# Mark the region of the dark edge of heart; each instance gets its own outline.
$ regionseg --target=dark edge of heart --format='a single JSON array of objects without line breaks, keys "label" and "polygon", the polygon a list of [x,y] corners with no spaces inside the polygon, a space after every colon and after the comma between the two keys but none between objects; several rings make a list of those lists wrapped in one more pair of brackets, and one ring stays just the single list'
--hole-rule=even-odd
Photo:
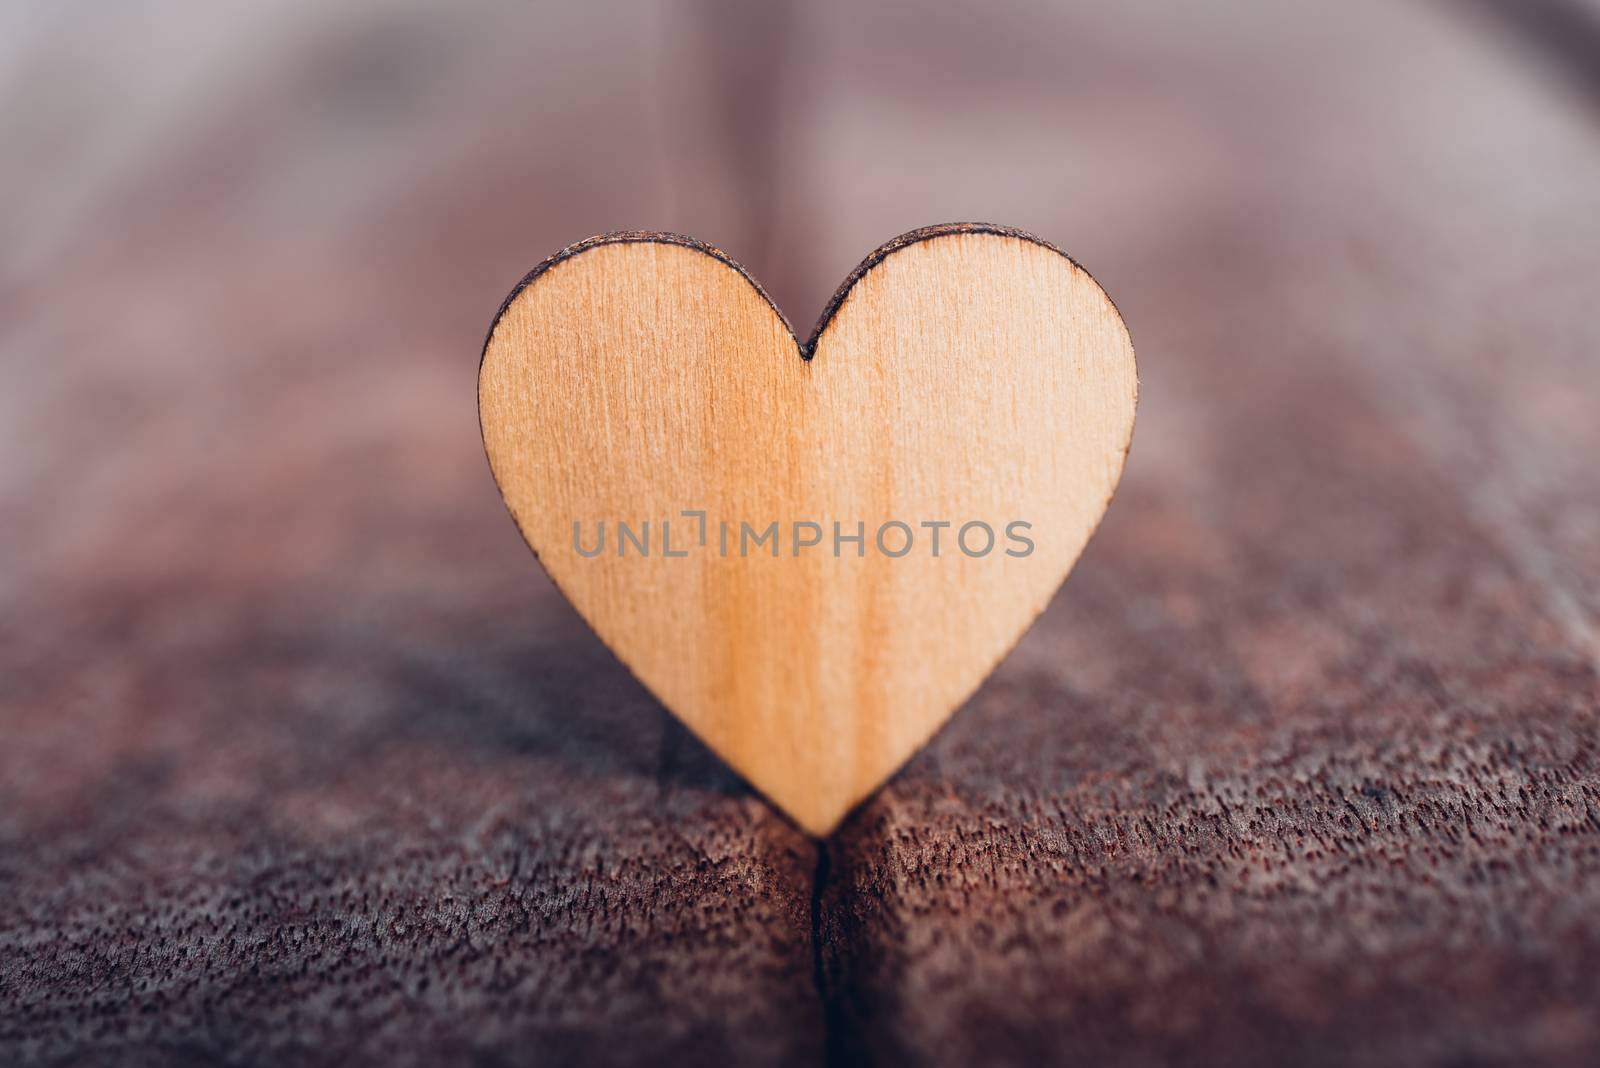
[{"label": "dark edge of heart", "polygon": [[480,369],[498,324],[516,298],[548,270],[586,251],[612,244],[665,244],[697,250],[733,269],[752,287],[785,326],[803,359],[810,360],[822,335],[857,283],[890,255],[922,242],[946,236],[970,234],[1008,237],[1032,243],[1058,254],[1095,283],[1127,326],[1113,299],[1085,268],[1056,245],[1019,228],[987,223],[968,222],[931,225],[906,232],[877,247],[850,272],[824,307],[807,341],[802,343],[787,316],[748,269],[718,247],[681,234],[655,231],[618,231],[590,237],[561,249],[526,273],[509,292],[494,315],[480,352]]},{"label": "dark edge of heart", "polygon": [[[1034,244],[1060,255],[1097,287],[1116,313],[1126,333],[1127,322],[1108,293],[1081,264],[1053,244],[1022,229],[986,223],[936,224],[906,232],[879,246],[851,271],[825,306],[807,342],[801,343],[786,315],[756,279],[743,265],[716,247],[683,234],[649,231],[619,231],[595,236],[567,246],[529,271],[510,291],[495,314],[480,352],[479,382],[487,350],[504,315],[520,294],[552,268],[589,250],[612,244],[659,244],[679,246],[706,254],[737,272],[775,313],[793,340],[802,359],[809,362],[821,337],[858,282],[888,257],[913,245],[945,236],[972,234],[1013,238]],[[735,768],[734,772],[784,820],[808,838],[824,843],[871,797],[899,772],[898,768],[879,786],[855,802],[826,837],[818,838],[803,828],[780,806],[772,802],[765,792]],[[583,613],[574,607],[574,614],[657,702],[696,738],[716,752],[695,728],[671,712],[627,660],[602,637]],[[489,471],[516,530],[556,590],[572,605],[571,597],[547,566],[511,508],[491,462]],[[934,733],[943,729],[1015,647],[1015,640]],[[1131,426],[1111,495],[1120,483],[1131,448],[1133,432]],[[484,434],[480,385],[478,408],[480,437],[487,456],[487,440]],[[1017,641],[1035,624],[1041,609],[1017,635]],[[1135,369],[1134,398],[1136,407],[1140,383]]]}]

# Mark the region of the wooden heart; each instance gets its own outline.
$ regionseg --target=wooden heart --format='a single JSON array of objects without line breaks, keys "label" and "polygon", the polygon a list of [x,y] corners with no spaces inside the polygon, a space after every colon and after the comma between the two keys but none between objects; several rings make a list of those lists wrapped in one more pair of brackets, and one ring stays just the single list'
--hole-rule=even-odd
[{"label": "wooden heart", "polygon": [[479,380],[480,418],[488,459],[514,520],[558,587],[634,674],[703,740],[810,833],[825,834],[917,750],[976,688],[1049,602],[1104,513],[1130,447],[1137,392],[1134,352],[1120,315],[1092,277],[1054,248],[1018,230],[957,224],[912,232],[876,250],[844,283],[804,347],[763,291],[722,252],[677,235],[628,233],[595,238],[566,249],[530,273],[506,300],[486,342]]}]

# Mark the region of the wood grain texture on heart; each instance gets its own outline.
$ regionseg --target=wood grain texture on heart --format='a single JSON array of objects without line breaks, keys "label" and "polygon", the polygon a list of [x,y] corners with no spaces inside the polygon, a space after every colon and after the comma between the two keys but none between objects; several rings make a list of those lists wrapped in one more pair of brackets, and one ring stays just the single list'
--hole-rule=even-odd
[{"label": "wood grain texture on heart", "polygon": [[508,297],[488,336],[479,378],[480,419],[489,462],[514,520],[556,584],[636,676],[713,749],[809,832],[824,835],[922,745],[976,688],[1051,599],[1104,513],[1122,470],[1133,428],[1138,383],[1132,346],[1120,315],[1094,279],[1057,249],[1018,230],[967,224],[917,230],[879,248],[845,282],[804,346],[760,287],[724,254],[682,236],[632,233],[609,235],[572,246],[535,269]]}]

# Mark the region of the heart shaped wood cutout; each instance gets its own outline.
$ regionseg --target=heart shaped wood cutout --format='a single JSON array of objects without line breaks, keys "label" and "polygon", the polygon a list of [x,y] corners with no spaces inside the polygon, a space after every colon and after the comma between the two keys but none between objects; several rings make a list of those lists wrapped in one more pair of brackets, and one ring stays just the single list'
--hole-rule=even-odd
[{"label": "heart shaped wood cutout", "polygon": [[530,273],[506,300],[486,342],[479,380],[480,421],[489,462],[514,520],[556,584],[630,670],[695,733],[806,830],[823,836],[928,740],[999,662],[1051,599],[1103,515],[1122,470],[1134,423],[1137,385],[1134,351],[1119,313],[1091,276],[1052,246],[1019,231],[982,224],[916,230],[879,248],[843,284],[805,346],[750,276],[719,251],[680,236],[624,232],[572,245]]}]

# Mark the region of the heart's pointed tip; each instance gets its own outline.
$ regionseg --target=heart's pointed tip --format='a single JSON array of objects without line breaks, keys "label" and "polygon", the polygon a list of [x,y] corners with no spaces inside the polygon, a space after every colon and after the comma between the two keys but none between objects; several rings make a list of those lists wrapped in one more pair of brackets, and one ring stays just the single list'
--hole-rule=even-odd
[{"label": "heart's pointed tip", "polygon": [[819,841],[829,839],[863,798],[841,795],[833,796],[811,793],[801,796],[791,793],[787,796],[779,796],[776,792],[763,792],[769,804],[806,834]]},{"label": "heart's pointed tip", "polygon": [[821,841],[829,839],[843,822],[845,810],[824,818],[810,817],[803,817],[779,805],[779,810],[786,816],[802,831],[811,838]]}]

